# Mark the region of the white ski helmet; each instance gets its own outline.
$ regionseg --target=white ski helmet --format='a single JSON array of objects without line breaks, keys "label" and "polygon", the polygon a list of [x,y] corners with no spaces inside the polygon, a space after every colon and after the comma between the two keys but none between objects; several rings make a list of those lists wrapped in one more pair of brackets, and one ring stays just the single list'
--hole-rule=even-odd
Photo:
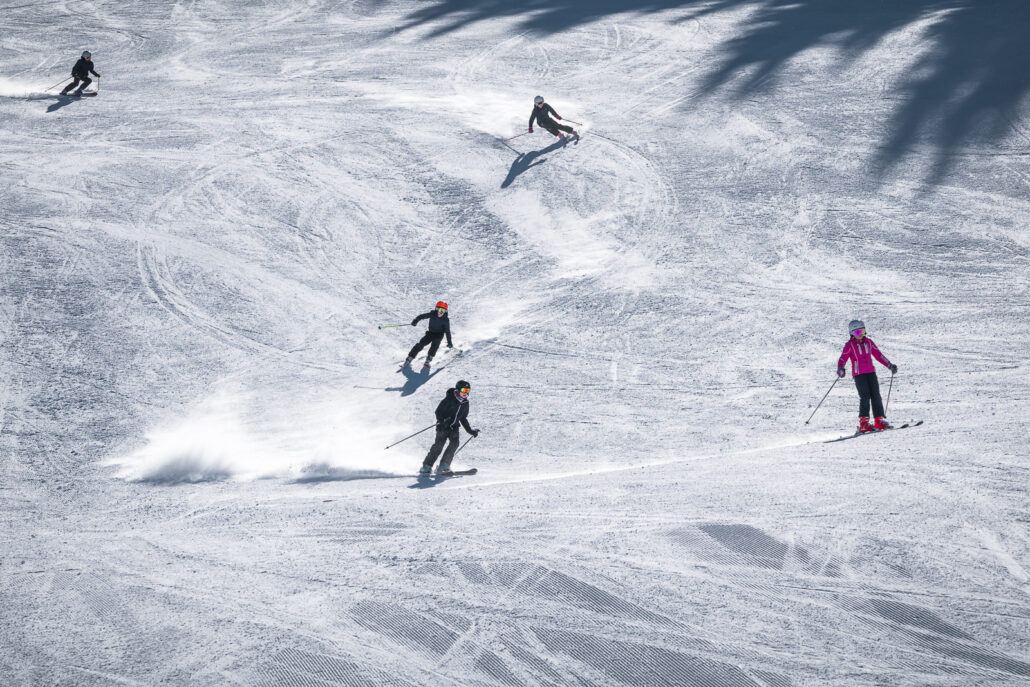
[{"label": "white ski helmet", "polygon": [[855,319],[849,322],[848,329],[849,333],[857,329],[865,329],[865,325],[863,321]]},{"label": "white ski helmet", "polygon": [[536,95],[534,99],[534,103],[536,104],[540,104],[544,102],[544,98],[540,95]]},{"label": "white ski helmet", "polygon": [[91,58],[91,53],[88,51],[83,51],[82,55],[80,56],[84,59],[89,58]]}]

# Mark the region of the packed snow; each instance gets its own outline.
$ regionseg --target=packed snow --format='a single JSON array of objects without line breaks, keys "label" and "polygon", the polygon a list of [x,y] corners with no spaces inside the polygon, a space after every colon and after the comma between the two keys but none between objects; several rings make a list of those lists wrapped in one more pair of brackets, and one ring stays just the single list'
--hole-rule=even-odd
[{"label": "packed snow", "polygon": [[[194,0],[174,2],[71,0],[0,6],[0,682],[4,685],[373,685],[1014,686],[1030,682],[1030,517],[1028,513],[1030,222],[1030,6],[1020,0],[706,0],[422,0]],[[859,401],[850,377],[833,384],[850,319],[860,318],[899,374],[878,368],[889,420],[924,425],[853,439]],[[416,477],[432,432],[383,448],[433,423],[436,405],[459,378],[471,381],[471,425],[483,430],[453,461],[475,476]],[[405,324],[440,300],[448,301],[456,349],[442,349],[429,372],[397,368],[424,328]],[[102,76],[95,99],[59,98],[60,81],[85,48]],[[537,93],[581,132],[565,142],[526,125]]]}]

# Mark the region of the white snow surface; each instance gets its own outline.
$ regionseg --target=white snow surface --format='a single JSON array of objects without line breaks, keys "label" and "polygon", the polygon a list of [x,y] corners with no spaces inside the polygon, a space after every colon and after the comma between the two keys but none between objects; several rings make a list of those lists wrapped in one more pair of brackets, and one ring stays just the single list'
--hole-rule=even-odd
[{"label": "white snow surface", "polygon": [[[1030,52],[1023,0],[710,0],[586,1],[70,0],[0,6],[0,682],[4,685],[661,685],[784,687],[810,685],[1026,685],[1030,680],[1029,391]],[[804,423],[832,382],[848,320],[858,316],[900,373],[879,372],[892,421],[925,420],[923,427],[825,444],[854,430],[858,400],[850,378],[837,383],[809,425]],[[472,381],[471,421],[483,431],[454,460],[477,476],[416,479],[431,434],[383,448],[432,422],[434,407],[459,377]],[[423,328],[397,327],[446,299],[460,355],[442,354],[428,377],[396,370]],[[88,48],[103,79],[99,98],[67,101],[45,90]],[[536,93],[585,127],[581,140],[559,145],[543,130],[522,137]]]}]

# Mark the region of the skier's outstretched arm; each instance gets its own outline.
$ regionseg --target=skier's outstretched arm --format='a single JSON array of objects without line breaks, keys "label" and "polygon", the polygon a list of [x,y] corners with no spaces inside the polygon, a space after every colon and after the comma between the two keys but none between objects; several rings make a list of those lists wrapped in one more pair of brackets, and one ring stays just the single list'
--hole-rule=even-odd
[{"label": "skier's outstretched arm", "polygon": [[416,326],[419,321],[429,318],[432,314],[432,312],[428,312],[419,315],[414,318],[411,323],[412,326]]}]

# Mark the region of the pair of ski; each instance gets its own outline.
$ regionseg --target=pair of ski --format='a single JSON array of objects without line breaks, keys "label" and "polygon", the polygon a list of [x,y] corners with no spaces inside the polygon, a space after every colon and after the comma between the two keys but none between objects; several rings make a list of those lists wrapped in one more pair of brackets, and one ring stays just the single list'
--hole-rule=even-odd
[{"label": "pair of ski", "polygon": [[824,443],[832,443],[847,440],[864,436],[869,436],[885,432],[921,426],[923,424],[923,420],[907,422],[899,426],[893,426],[885,430],[875,430],[864,434],[857,431],[853,434],[840,437],[839,438],[825,441]]},{"label": "pair of ski", "polygon": [[97,96],[99,92],[91,91],[92,92],[72,93],[62,93],[61,96],[64,97],[74,98],[85,97]]},{"label": "pair of ski", "polygon": [[449,477],[474,475],[478,472],[478,468],[470,468],[472,469],[455,471],[437,472],[435,474],[425,473],[421,473],[417,475],[420,478]]}]

